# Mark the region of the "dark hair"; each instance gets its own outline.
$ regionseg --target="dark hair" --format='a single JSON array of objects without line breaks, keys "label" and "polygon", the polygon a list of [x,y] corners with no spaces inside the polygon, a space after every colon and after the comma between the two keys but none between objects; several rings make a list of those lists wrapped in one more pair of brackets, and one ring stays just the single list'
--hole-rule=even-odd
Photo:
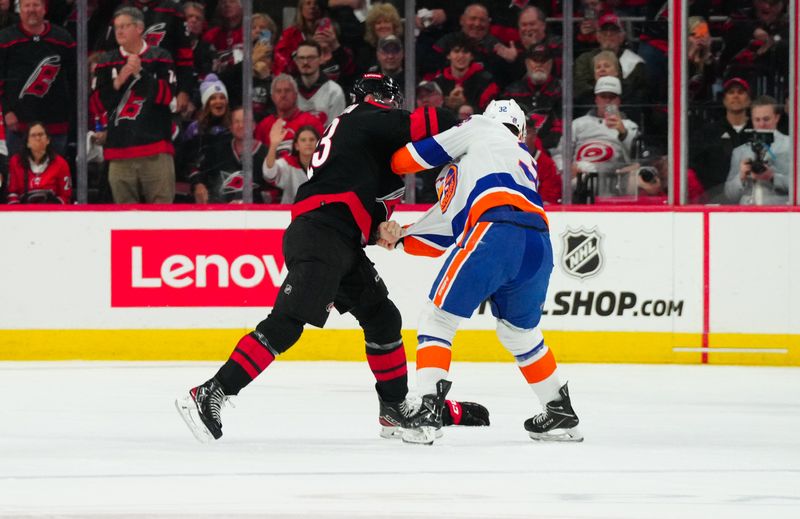
[{"label": "dark hair", "polygon": [[476,52],[476,43],[474,39],[470,37],[463,33],[459,32],[454,35],[447,46],[447,51],[448,55],[452,50],[459,48],[471,53],[474,56]]},{"label": "dark hair", "polygon": [[[25,144],[19,153],[23,165],[26,169],[29,168],[30,161],[33,159],[30,149],[27,144],[32,127],[33,128],[37,126],[41,127],[44,130],[46,137],[51,138],[44,123],[39,121],[35,121],[30,123],[25,135]],[[52,143],[49,142],[45,150],[45,158],[51,162],[55,159],[56,153],[52,147]]]},{"label": "dark hair", "polygon": [[301,134],[306,131],[311,131],[315,136],[318,141],[321,137],[321,136],[317,129],[311,125],[305,125],[297,129],[295,133],[294,137],[292,141],[292,154],[298,154],[294,148]]},{"label": "dark hair", "polygon": [[[300,42],[297,48],[299,50],[300,47],[311,47],[317,50],[318,57],[322,55],[321,45],[315,40],[305,40]],[[293,58],[296,53],[296,50],[293,54]]]}]

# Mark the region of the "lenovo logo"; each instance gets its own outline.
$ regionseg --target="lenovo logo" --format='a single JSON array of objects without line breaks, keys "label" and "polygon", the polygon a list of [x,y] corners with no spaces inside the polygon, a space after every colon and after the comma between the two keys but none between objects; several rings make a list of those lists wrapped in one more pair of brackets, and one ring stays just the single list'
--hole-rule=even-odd
[{"label": "lenovo logo", "polygon": [[287,273],[281,252],[282,230],[119,230],[111,232],[111,299],[112,307],[215,306],[273,306],[278,289]]}]

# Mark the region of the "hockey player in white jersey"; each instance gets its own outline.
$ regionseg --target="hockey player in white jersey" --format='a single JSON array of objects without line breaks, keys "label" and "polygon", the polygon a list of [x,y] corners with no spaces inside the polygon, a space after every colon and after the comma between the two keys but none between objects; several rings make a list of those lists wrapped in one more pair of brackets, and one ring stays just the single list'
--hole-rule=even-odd
[{"label": "hockey player in white jersey", "polygon": [[438,256],[451,249],[434,283],[418,324],[417,389],[423,395],[422,406],[402,438],[408,443],[432,443],[440,426],[445,394],[451,384],[446,379],[450,367],[452,342],[460,320],[469,317],[481,302],[489,298],[493,315],[497,318],[497,335],[501,343],[513,354],[524,377],[540,400],[544,411],[524,421],[524,427],[534,440],[583,441],[577,426],[579,421],[571,405],[567,385],[560,382],[553,352],[545,345],[539,323],[553,264],[547,217],[539,194],[536,166],[524,143],[526,123],[524,114],[514,100],[491,102],[483,115],[475,115],[460,125],[433,137],[408,144],[393,155],[392,170],[399,174],[411,173],[450,163],[437,178],[438,202],[415,223],[403,230],[396,222],[384,223],[381,230],[382,244],[386,247],[402,246],[406,252],[418,255]]}]

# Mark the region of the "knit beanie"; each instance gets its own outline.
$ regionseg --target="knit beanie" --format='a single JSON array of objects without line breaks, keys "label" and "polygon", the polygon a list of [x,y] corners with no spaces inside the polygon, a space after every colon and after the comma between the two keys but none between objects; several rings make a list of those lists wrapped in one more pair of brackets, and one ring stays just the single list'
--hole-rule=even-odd
[{"label": "knit beanie", "polygon": [[227,89],[224,84],[214,73],[207,75],[200,86],[200,90],[202,106],[205,107],[205,106],[212,95],[219,93],[223,94],[227,99],[228,97]]}]

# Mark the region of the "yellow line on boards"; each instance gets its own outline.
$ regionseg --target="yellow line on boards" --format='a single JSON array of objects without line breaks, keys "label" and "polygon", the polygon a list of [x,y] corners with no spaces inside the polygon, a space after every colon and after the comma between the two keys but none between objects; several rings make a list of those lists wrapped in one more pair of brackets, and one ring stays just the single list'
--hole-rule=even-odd
[{"label": "yellow line on boards", "polygon": [[[182,330],[148,329],[144,330],[0,330],[0,361],[60,360],[104,360],[137,361],[179,360],[225,360],[246,329],[202,329]],[[545,340],[560,362],[697,364],[701,362],[701,335],[646,332],[585,332],[545,331]],[[709,338],[709,364],[768,365],[800,365],[800,335],[768,335],[712,334]],[[361,361],[365,359],[363,333],[359,330],[329,330],[307,329],[297,344],[280,358],[284,360],[316,360]],[[513,358],[500,344],[493,330],[463,330],[458,332],[453,347],[453,361],[513,362]],[[786,348],[787,355],[714,353],[713,348]],[[403,336],[409,360],[415,360],[416,335],[414,330],[403,330]]]}]

